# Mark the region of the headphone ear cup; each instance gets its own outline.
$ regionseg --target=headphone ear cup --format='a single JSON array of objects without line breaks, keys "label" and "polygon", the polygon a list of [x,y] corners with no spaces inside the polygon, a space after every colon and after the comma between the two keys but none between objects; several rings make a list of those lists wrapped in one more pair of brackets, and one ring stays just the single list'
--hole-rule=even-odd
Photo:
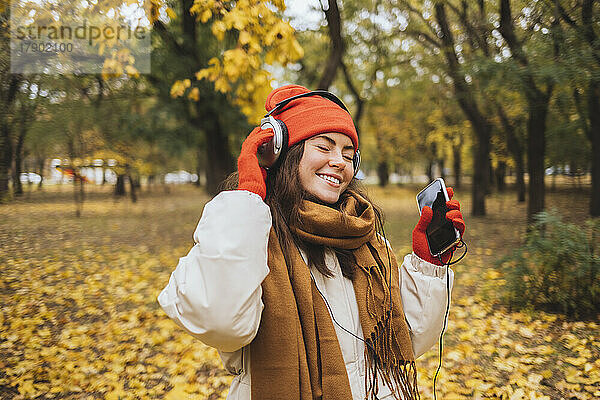
[{"label": "headphone ear cup", "polygon": [[261,119],[261,129],[273,129],[273,137],[271,140],[260,147],[257,153],[260,166],[269,169],[275,167],[285,154],[287,150],[289,137],[287,128],[284,122],[271,116]]},{"label": "headphone ear cup", "polygon": [[275,123],[279,126],[279,134],[281,135],[280,142],[281,144],[282,142],[281,152],[284,153],[287,151],[289,140],[288,130],[287,127],[283,121],[274,118]]},{"label": "headphone ear cup", "polygon": [[353,160],[353,167],[354,177],[357,174],[360,167],[361,158],[360,155],[360,150],[357,149],[354,155]]},{"label": "headphone ear cup", "polygon": [[274,163],[271,168],[276,168],[281,162],[285,157],[288,149],[289,141],[289,136],[287,127],[284,122],[278,119],[272,118],[279,127],[278,133],[281,137],[279,143],[281,143],[281,149]]}]

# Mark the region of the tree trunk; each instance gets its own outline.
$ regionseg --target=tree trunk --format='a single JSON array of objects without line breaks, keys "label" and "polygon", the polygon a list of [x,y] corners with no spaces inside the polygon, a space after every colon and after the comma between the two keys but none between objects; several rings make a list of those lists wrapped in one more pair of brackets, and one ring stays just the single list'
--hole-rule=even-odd
[{"label": "tree trunk", "polygon": [[548,107],[548,101],[542,99],[537,101],[529,101],[528,138],[528,161],[529,185],[528,189],[529,198],[527,210],[527,219],[529,223],[534,222],[534,215],[544,210],[545,194],[544,179],[545,173],[544,164],[546,118]]},{"label": "tree trunk", "polygon": [[379,181],[379,186],[382,187],[386,187],[389,182],[389,170],[388,165],[386,161],[380,161],[378,164],[377,169],[377,173]]},{"label": "tree trunk", "polygon": [[490,195],[492,192],[492,188],[494,185],[495,181],[494,174],[494,170],[492,165],[491,158],[488,158],[488,183],[486,193],[486,195]]},{"label": "tree trunk", "polygon": [[196,173],[198,177],[198,178],[195,183],[196,187],[200,187],[201,186],[200,179],[201,174],[204,168],[203,163],[202,150],[199,146],[197,150],[196,163]]},{"label": "tree trunk", "polygon": [[155,175],[150,175],[148,176],[147,185],[147,191],[151,191],[151,190],[155,183],[156,177]]},{"label": "tree trunk", "polygon": [[[14,191],[15,195],[20,196],[23,194],[23,188],[20,180],[20,176],[23,170],[24,148],[24,144],[31,118],[37,107],[34,102],[32,106],[25,103],[20,105],[18,112],[18,126],[19,128],[17,140],[15,148],[15,168],[14,173],[15,177],[14,181],[15,181]],[[28,175],[28,185],[31,183]],[[29,173],[31,168],[27,168]],[[30,83],[29,89],[30,91],[31,84]]]},{"label": "tree trunk", "polygon": [[[587,136],[591,143],[592,150],[591,171],[592,188],[591,192],[589,209],[592,217],[600,216],[600,91],[600,81],[593,71],[588,83],[587,110],[587,116],[586,116],[579,98],[578,88],[574,88],[574,98],[580,118],[584,123],[584,128]],[[597,20],[593,15],[595,8],[595,0],[586,0],[577,3],[581,8],[581,24],[577,24],[576,22],[561,5],[558,1],[557,8],[563,20],[576,30],[578,33],[583,34],[584,39],[588,43],[590,50],[587,54],[591,55],[595,61],[596,67],[600,66],[600,41],[596,32]],[[586,123],[589,118],[589,125]]]},{"label": "tree trunk", "polygon": [[[222,129],[218,116],[215,114],[210,117],[201,119],[202,125],[195,126],[204,126],[204,130],[206,134],[206,179],[207,177],[206,188],[207,192],[213,195],[217,193],[219,184],[234,170],[234,161],[228,146],[228,138]],[[200,120],[195,123],[200,124]]]},{"label": "tree trunk", "polygon": [[9,189],[9,183],[10,169],[13,158],[13,150],[12,141],[10,137],[10,126],[4,121],[0,127],[0,198],[0,202],[4,200],[8,197]]},{"label": "tree trunk", "polygon": [[516,176],[517,194],[517,198],[518,202],[525,202],[526,196],[526,187],[524,177],[524,162],[521,157],[520,161],[516,165]]},{"label": "tree trunk", "polygon": [[[0,86],[1,90],[6,88],[6,91],[0,91],[0,203],[8,197],[10,170],[13,159],[13,143],[11,135],[12,127],[8,121],[8,116],[16,98],[19,86],[23,77],[19,74],[10,74],[10,81],[7,86],[4,80]],[[4,73],[1,79],[6,79]]]},{"label": "tree trunk", "polygon": [[569,164],[570,168],[570,172],[569,174],[571,178],[572,182],[573,185],[576,189],[581,190],[580,178],[579,180],[577,174],[578,167],[576,161],[572,158]]},{"label": "tree trunk", "polygon": [[41,190],[43,186],[44,177],[44,173],[45,159],[41,157],[37,159],[37,172],[40,176],[40,181],[37,186],[38,190]]},{"label": "tree trunk", "polygon": [[[33,181],[28,173],[27,186],[28,186],[27,191],[27,197],[28,199],[30,195],[32,190],[33,185]],[[28,163],[26,163],[24,169],[29,172],[33,171],[35,169]]]},{"label": "tree trunk", "polygon": [[13,196],[19,197],[23,195],[23,186],[20,177],[23,170],[22,147],[19,151],[19,147],[18,143],[15,149],[13,169],[12,173],[13,189]]},{"label": "tree trunk", "polygon": [[495,180],[496,186],[499,192],[504,192],[506,187],[505,181],[506,171],[506,163],[503,161],[499,161],[497,166],[495,170]]},{"label": "tree trunk", "polygon": [[515,163],[516,169],[516,176],[517,196],[518,202],[524,202],[526,189],[524,178],[524,171],[523,148],[519,139],[516,134],[516,129],[513,123],[510,121],[503,108],[499,103],[495,103],[496,107],[505,135],[507,148]]},{"label": "tree trunk", "polygon": [[[207,184],[206,191],[210,194],[217,194],[218,185],[235,169],[234,160],[229,149],[228,136],[224,131],[219,120],[220,110],[218,104],[219,98],[214,93],[213,107],[209,107],[207,102],[195,102],[195,108],[190,115],[191,124],[205,133],[206,171]],[[184,9],[182,21],[182,27],[185,39],[182,46],[174,42],[173,46],[179,49],[192,58],[190,64],[192,73],[201,68],[206,61],[202,62],[198,53],[198,41],[197,37],[196,16],[190,13],[190,7],[194,4],[194,0],[182,0],[181,3]],[[164,185],[166,192],[169,186]]]},{"label": "tree trunk", "polygon": [[529,225],[533,222],[534,215],[544,210],[544,199],[545,195],[544,178],[545,135],[547,114],[549,102],[553,89],[553,83],[548,82],[546,92],[541,91],[537,85],[526,54],[523,48],[523,43],[516,37],[509,0],[500,0],[500,23],[499,30],[510,49],[514,60],[522,67],[523,71],[521,76],[523,92],[528,104],[527,141],[528,168],[529,176],[527,218]]},{"label": "tree trunk", "polygon": [[471,87],[467,84],[455,50],[455,43],[449,25],[445,11],[445,4],[436,2],[434,7],[436,20],[440,28],[441,40],[443,44],[442,49],[447,61],[448,72],[453,82],[455,96],[461,108],[470,122],[475,133],[475,142],[473,148],[473,155],[474,161],[473,166],[472,203],[472,215],[477,216],[485,215],[485,196],[487,191],[489,178],[489,160],[491,128],[489,122],[481,112]]},{"label": "tree trunk", "polygon": [[489,126],[486,121],[484,124],[474,128],[476,133],[475,138],[476,144],[473,149],[474,153],[473,179],[472,190],[472,215],[477,216],[482,216],[486,214],[485,209],[485,197],[488,190],[488,173],[489,169],[490,135]]},{"label": "tree trunk", "polygon": [[446,180],[445,171],[444,173],[445,165],[444,160],[443,158],[439,158],[437,164],[438,164],[439,172],[440,177],[445,181]]},{"label": "tree trunk", "polygon": [[74,198],[76,209],[75,213],[78,218],[82,215],[84,199],[84,183],[82,177],[77,178],[78,173],[74,171],[73,182],[74,194]]},{"label": "tree trunk", "polygon": [[[24,125],[21,125],[15,148],[14,157],[13,182],[13,194],[16,196],[23,196],[23,187],[20,178],[21,174],[23,170],[23,149],[26,132],[26,129]],[[21,124],[24,124],[24,121],[21,121]],[[23,113],[25,111],[21,110]]]},{"label": "tree trunk", "polygon": [[131,199],[133,203],[137,202],[137,198],[136,189],[137,185],[133,178],[132,179],[132,175],[130,173],[127,175],[130,185],[130,193]]},{"label": "tree trunk", "polygon": [[594,217],[600,216],[600,84],[591,78],[588,90],[588,109],[590,124],[588,134],[592,149],[591,170],[591,178],[592,182],[590,204],[590,215]]},{"label": "tree trunk", "polygon": [[328,0],[328,8],[325,13],[329,31],[329,35],[331,42],[330,53],[326,63],[325,68],[318,86],[319,89],[328,90],[332,83],[336,75],[337,70],[341,63],[344,49],[341,33],[341,21],[337,0]]},{"label": "tree trunk", "polygon": [[428,177],[429,182],[431,182],[434,180],[433,173],[433,161],[428,161],[428,163],[426,169],[426,174]]},{"label": "tree trunk", "polygon": [[117,196],[121,197],[126,195],[125,184],[125,175],[123,174],[118,174],[115,186],[114,195]]},{"label": "tree trunk", "polygon": [[453,149],[453,161],[454,183],[454,188],[456,189],[460,188],[461,180],[460,181],[461,175],[461,147],[459,146],[454,146]]}]

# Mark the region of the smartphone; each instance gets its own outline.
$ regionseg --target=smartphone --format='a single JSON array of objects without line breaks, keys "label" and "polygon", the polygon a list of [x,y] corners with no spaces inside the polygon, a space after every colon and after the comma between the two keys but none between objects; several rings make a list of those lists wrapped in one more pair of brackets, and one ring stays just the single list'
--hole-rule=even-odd
[{"label": "smartphone", "polygon": [[460,242],[460,233],[446,217],[447,210],[446,203],[449,199],[444,180],[441,178],[437,178],[417,194],[416,199],[420,215],[423,207],[428,206],[432,208],[433,212],[433,216],[432,220],[426,229],[426,236],[431,255],[436,257],[444,253],[456,245]]}]

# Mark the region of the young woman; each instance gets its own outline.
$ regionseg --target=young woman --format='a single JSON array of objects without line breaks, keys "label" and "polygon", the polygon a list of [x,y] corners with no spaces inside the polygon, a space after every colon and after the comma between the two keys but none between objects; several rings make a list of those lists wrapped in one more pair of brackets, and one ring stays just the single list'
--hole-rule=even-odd
[{"label": "young woman", "polygon": [[[277,165],[266,171],[258,165],[257,149],[273,137],[273,129],[255,128],[245,140],[238,161],[238,174],[227,181],[230,187],[207,203],[194,234],[195,246],[182,258],[158,300],[168,316],[189,333],[218,350],[225,368],[235,375],[227,399],[259,400],[318,399],[334,400],[363,399],[416,399],[418,395],[415,360],[436,342],[442,330],[447,301],[446,285],[452,286],[453,272],[447,273],[429,253],[424,233],[433,213],[426,207],[413,233],[413,253],[406,256],[400,268],[391,249],[381,234],[383,221],[380,212],[360,189],[354,178],[358,137],[352,119],[347,111],[329,97],[317,95],[302,86],[290,85],[274,90],[266,99],[266,109],[287,127],[289,148]],[[457,200],[447,202],[449,210],[446,216],[462,234],[465,227]],[[276,104],[302,94],[281,108]]]}]

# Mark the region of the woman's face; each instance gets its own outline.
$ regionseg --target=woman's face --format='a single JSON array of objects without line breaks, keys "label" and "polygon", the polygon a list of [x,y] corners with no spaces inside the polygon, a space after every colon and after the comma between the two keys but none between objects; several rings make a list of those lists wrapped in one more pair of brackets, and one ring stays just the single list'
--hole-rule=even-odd
[{"label": "woman's face", "polygon": [[354,175],[353,166],[354,147],[350,137],[340,133],[323,133],[305,140],[303,154],[299,166],[299,178],[303,189],[325,203],[332,204],[338,201],[339,197],[347,187]]}]

